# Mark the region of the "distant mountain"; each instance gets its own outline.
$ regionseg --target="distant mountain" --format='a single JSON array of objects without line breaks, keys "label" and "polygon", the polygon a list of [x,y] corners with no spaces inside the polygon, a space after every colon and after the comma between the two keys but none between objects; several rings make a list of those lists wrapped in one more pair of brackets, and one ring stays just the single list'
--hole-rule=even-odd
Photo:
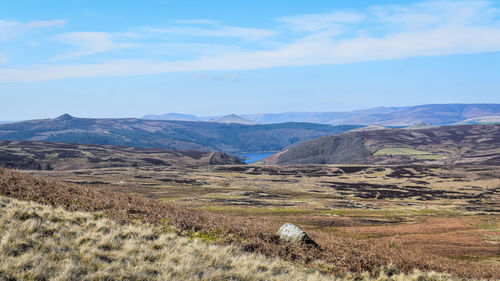
[{"label": "distant mountain", "polygon": [[245,119],[235,114],[231,114],[229,115],[228,115],[212,119],[210,122],[214,122],[228,124],[240,124],[255,125],[259,123],[246,119]]},{"label": "distant mountain", "polygon": [[361,126],[353,125],[330,126],[332,125],[304,123],[290,123],[259,125],[227,124],[212,122],[149,120],[132,118],[116,119],[98,119],[76,118],[66,114],[57,118],[51,119],[33,120],[0,125],[0,140],[22,140],[93,144],[116,145],[140,147],[157,147],[174,150],[219,151],[233,153],[249,152],[278,151],[293,144],[323,136],[342,133]]},{"label": "distant mountain", "polygon": [[475,125],[447,126],[435,128],[415,130],[397,129],[391,129],[351,132],[339,135],[322,137],[295,145],[271,156],[262,161],[266,164],[399,164],[420,163],[424,162],[438,164],[477,164],[500,165],[500,124],[494,125]]},{"label": "distant mountain", "polygon": [[425,105],[401,108],[387,113],[368,114],[349,118],[342,123],[347,124],[375,124],[395,126],[410,126],[416,123],[429,123],[437,125],[448,125],[468,119],[486,116],[500,116],[500,104],[435,104],[433,105]]},{"label": "distant mountain", "polygon": [[183,165],[210,165],[233,164],[243,164],[243,162],[236,157],[223,153],[219,153],[191,151],[173,151],[155,148],[141,148],[97,145],[75,144],[43,142],[25,141],[0,141],[0,167],[19,169],[44,170],[62,170],[85,169],[116,167],[133,167]]},{"label": "distant mountain", "polygon": [[[358,110],[346,112],[293,112],[279,113],[257,114],[242,115],[243,118],[266,124],[271,123],[294,122],[304,122],[324,124],[343,124],[345,121],[358,116],[373,114],[382,114],[400,109],[395,107],[394,108],[378,107],[365,110]],[[364,124],[368,126],[372,124]]]},{"label": "distant mountain", "polygon": [[167,120],[186,121],[200,121],[202,120],[198,117],[194,115],[183,114],[177,113],[166,113],[168,114],[158,115],[146,115],[142,117],[142,119],[153,120]]},{"label": "distant mountain", "polygon": [[[398,126],[403,127],[421,123],[425,123],[439,125],[449,125],[469,119],[491,116],[500,116],[500,104],[431,104],[427,105],[400,107],[380,107],[363,110],[359,110],[344,112],[298,112],[276,113],[252,114],[240,115],[240,117],[254,122],[265,124],[292,122],[302,122],[337,125],[342,124],[371,125],[375,124],[387,126]],[[192,115],[188,115],[179,117],[177,113],[155,116],[149,115],[144,117],[145,119],[170,120],[205,121],[219,117],[197,117]]]}]

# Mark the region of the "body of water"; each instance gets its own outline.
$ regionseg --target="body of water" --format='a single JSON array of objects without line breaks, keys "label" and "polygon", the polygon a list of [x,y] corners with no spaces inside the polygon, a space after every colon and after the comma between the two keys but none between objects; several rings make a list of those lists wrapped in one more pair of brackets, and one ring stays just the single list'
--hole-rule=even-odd
[{"label": "body of water", "polygon": [[276,152],[261,152],[259,153],[242,153],[238,155],[243,158],[246,164],[251,164],[264,159],[275,153]]}]

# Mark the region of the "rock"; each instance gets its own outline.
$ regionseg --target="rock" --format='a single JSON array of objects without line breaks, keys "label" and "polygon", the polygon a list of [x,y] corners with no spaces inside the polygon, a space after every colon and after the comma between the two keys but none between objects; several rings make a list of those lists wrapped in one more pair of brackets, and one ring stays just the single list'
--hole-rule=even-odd
[{"label": "rock", "polygon": [[280,228],[276,234],[279,238],[281,241],[290,242],[300,242],[313,245],[317,247],[318,246],[316,242],[311,239],[302,229],[295,225],[290,223],[285,223],[284,225],[280,227]]}]

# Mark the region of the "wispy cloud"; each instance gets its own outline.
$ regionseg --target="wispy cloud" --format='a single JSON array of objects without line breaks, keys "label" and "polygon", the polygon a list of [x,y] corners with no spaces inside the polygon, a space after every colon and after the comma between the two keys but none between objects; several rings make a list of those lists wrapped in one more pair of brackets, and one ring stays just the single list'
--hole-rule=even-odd
[{"label": "wispy cloud", "polygon": [[31,30],[43,28],[62,26],[66,24],[65,20],[36,21],[26,22],[6,21],[0,20],[0,41],[6,40],[11,38],[22,34]]},{"label": "wispy cloud", "polygon": [[185,56],[193,55],[197,57],[210,56],[215,56],[232,53],[239,52],[243,52],[248,50],[244,48],[239,46],[219,44],[210,43],[212,44],[198,43],[158,43],[149,45],[149,46],[155,54],[163,55],[168,54],[180,57]]},{"label": "wispy cloud", "polygon": [[250,41],[258,41],[275,35],[278,33],[272,30],[234,26],[220,25],[216,21],[201,19],[195,19],[193,20],[177,20],[175,25],[164,27],[151,27],[146,30],[152,32],[185,36],[210,37],[232,37]]},{"label": "wispy cloud", "polygon": [[[385,6],[371,7],[359,12],[359,16],[349,16],[345,14],[329,14],[324,21],[318,20],[326,15],[318,13],[316,25],[307,25],[303,18],[314,18],[315,15],[294,16],[279,20],[288,24],[294,24],[294,29],[304,31],[306,35],[292,42],[279,44],[275,47],[264,50],[253,49],[237,49],[226,52],[200,55],[197,59],[180,61],[142,60],[122,60],[106,61],[100,64],[62,65],[36,65],[19,68],[0,68],[0,82],[24,82],[49,80],[66,78],[139,75],[189,71],[205,73],[209,71],[233,71],[278,67],[348,63],[407,58],[412,57],[479,53],[500,51],[500,22],[498,10],[491,2],[481,1],[425,2],[404,6]],[[229,27],[214,29],[210,26],[196,27],[184,26],[179,29],[168,29],[163,32],[179,33],[186,32],[194,36],[229,36],[237,31]],[[105,50],[122,47],[127,47],[126,43],[114,43],[105,35],[94,45],[102,47],[88,48],[86,52]],[[253,38],[264,38],[262,34]],[[200,22],[195,24],[206,25],[207,23]],[[354,31],[345,32],[348,28]]]},{"label": "wispy cloud", "polygon": [[279,18],[278,21],[287,24],[292,30],[297,31],[315,31],[327,29],[338,28],[339,24],[349,24],[362,22],[365,18],[365,15],[359,13],[333,12],[332,13],[316,14],[309,14],[284,17]]},{"label": "wispy cloud", "polygon": [[65,33],[57,36],[57,39],[61,42],[79,47],[79,50],[72,52],[56,56],[51,60],[61,60],[68,59],[105,52],[109,51],[137,46],[135,43],[116,43],[113,39],[117,37],[130,37],[134,35],[130,33],[125,33],[116,35],[104,32],[74,32],[70,33]]}]

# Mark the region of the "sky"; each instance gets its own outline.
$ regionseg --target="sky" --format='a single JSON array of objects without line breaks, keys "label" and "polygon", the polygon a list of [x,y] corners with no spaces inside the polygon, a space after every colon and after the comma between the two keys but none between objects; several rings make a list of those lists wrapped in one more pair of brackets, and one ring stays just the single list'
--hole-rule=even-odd
[{"label": "sky", "polygon": [[213,1],[175,0],[59,0],[17,0],[0,2],[0,120],[20,120],[55,117],[64,113],[80,117],[139,117],[144,115],[177,112],[202,116],[300,111],[304,112],[345,111],[382,106],[406,106],[437,103],[500,103],[500,1],[343,1],[319,0],[301,1],[291,0]]}]

